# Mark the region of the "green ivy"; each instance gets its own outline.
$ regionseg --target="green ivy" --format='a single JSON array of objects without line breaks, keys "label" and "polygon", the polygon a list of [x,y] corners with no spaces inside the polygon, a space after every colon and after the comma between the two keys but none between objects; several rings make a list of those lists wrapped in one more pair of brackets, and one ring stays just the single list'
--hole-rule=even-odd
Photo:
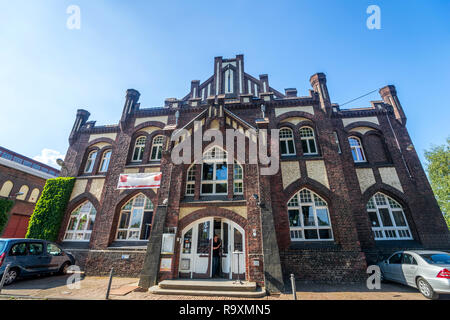
[{"label": "green ivy", "polygon": [[60,178],[49,179],[47,180],[42,193],[36,205],[30,220],[27,233],[26,238],[42,239],[56,242],[63,217],[71,194],[75,183],[75,178],[60,177]]},{"label": "green ivy", "polygon": [[8,199],[2,198],[0,198],[0,235],[1,235],[6,224],[8,220],[8,214],[14,204],[14,202]]}]

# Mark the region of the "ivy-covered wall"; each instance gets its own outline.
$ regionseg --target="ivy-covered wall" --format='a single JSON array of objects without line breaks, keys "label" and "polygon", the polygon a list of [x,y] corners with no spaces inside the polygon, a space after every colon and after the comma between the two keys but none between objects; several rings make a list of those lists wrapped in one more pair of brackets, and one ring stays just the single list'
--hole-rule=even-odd
[{"label": "ivy-covered wall", "polygon": [[13,207],[14,203],[13,201],[8,199],[2,198],[0,198],[0,235],[1,235],[8,220],[8,214],[12,207]]},{"label": "ivy-covered wall", "polygon": [[60,178],[49,179],[47,180],[40,198],[37,203],[30,220],[27,233],[25,238],[43,239],[51,241],[56,241],[60,228],[61,223],[75,182],[75,178],[60,177]]}]

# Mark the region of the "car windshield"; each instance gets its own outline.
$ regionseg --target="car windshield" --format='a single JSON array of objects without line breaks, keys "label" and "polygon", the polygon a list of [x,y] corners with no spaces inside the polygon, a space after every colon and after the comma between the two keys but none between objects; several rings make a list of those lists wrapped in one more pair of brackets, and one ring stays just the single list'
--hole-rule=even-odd
[{"label": "car windshield", "polygon": [[420,254],[420,255],[427,263],[432,264],[450,264],[450,254],[441,253],[439,254]]},{"label": "car windshield", "polygon": [[0,240],[0,252],[1,254],[4,250],[6,246],[6,243],[8,242]]}]

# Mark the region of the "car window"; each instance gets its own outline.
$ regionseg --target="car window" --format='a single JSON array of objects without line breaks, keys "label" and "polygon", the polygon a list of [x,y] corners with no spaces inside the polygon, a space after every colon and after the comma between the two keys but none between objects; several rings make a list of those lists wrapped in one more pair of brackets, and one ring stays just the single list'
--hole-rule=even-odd
[{"label": "car window", "polygon": [[41,255],[43,252],[43,243],[29,243],[29,254],[32,255]]},{"label": "car window", "polygon": [[413,256],[409,254],[403,254],[402,263],[403,264],[417,265],[417,263]]},{"label": "car window", "polygon": [[401,264],[402,258],[402,253],[398,253],[394,254],[390,259],[389,257],[389,264]]},{"label": "car window", "polygon": [[444,253],[440,254],[420,254],[420,255],[427,263],[432,264],[450,264],[450,254],[447,254]]},{"label": "car window", "polygon": [[0,253],[2,253],[6,247],[7,242],[5,241],[0,240]]},{"label": "car window", "polygon": [[18,243],[14,245],[13,245],[10,251],[9,255],[12,256],[23,256],[27,254],[27,244],[25,243]]},{"label": "car window", "polygon": [[51,254],[49,255],[57,256],[61,254],[61,249],[57,246],[54,244],[51,243],[47,244],[47,253]]}]

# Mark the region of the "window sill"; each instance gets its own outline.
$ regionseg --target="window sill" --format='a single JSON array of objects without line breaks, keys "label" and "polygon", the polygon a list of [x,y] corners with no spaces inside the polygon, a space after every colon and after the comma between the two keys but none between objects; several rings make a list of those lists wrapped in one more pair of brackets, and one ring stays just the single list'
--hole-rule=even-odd
[{"label": "window sill", "polygon": [[130,163],[126,165],[125,164],[125,168],[148,167],[158,167],[162,164],[161,163],[160,161],[152,161],[148,163]]}]

